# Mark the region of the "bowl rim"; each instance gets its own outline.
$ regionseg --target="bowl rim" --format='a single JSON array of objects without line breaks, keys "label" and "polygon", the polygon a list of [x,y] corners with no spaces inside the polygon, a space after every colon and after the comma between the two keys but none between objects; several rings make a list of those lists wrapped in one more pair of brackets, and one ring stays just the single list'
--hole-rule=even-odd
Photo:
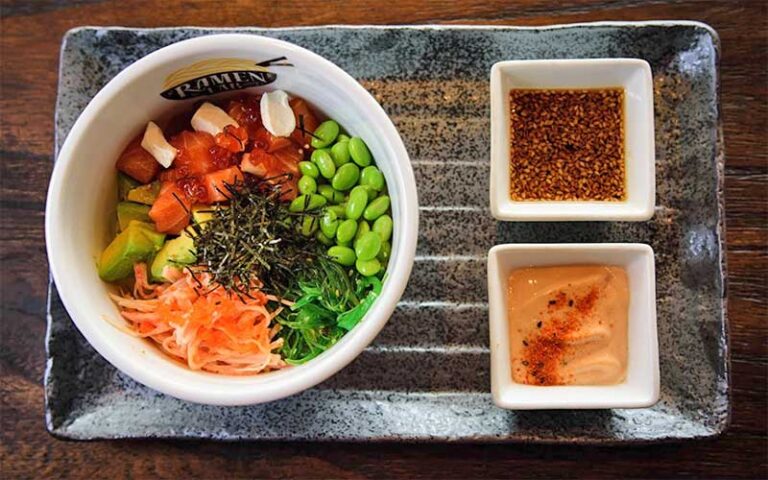
[{"label": "bowl rim", "polygon": [[[638,58],[574,58],[570,59],[539,59],[505,60],[494,63],[490,70],[490,128],[491,132],[490,179],[489,186],[491,215],[496,219],[503,221],[646,221],[653,217],[655,208],[655,135],[653,93],[653,78],[650,65],[646,60]],[[641,118],[633,118],[631,122],[624,122],[627,129],[644,129],[643,143],[648,146],[648,158],[633,158],[633,162],[639,162],[644,172],[643,183],[648,189],[648,195],[638,197],[632,202],[628,201],[617,204],[594,201],[552,201],[546,202],[534,201],[528,202],[511,200],[500,184],[500,175],[505,175],[508,163],[507,157],[509,134],[503,112],[507,105],[502,78],[521,69],[525,71],[553,68],[559,70],[587,70],[607,66],[625,70],[639,72],[642,77],[642,101],[646,115]],[[544,207],[537,211],[530,211],[531,204]],[[606,205],[610,209],[600,209]]]},{"label": "bowl rim", "polygon": [[[62,302],[76,326],[94,349],[111,364],[138,382],[158,391],[180,399],[203,404],[231,406],[264,403],[292,395],[319,384],[349,364],[370,344],[389,319],[405,289],[414,262],[418,232],[418,199],[414,175],[406,148],[394,124],[372,95],[350,75],[334,63],[311,51],[286,41],[260,35],[236,33],[224,33],[202,36],[180,41],[156,50],[126,67],[113,78],[92,98],[71,128],[56,158],[47,193],[45,216],[46,247],[50,272]],[[59,201],[68,171],[76,164],[74,156],[82,133],[100,116],[105,105],[128,84],[157,66],[174,59],[226,48],[241,49],[253,43],[287,53],[313,67],[325,71],[348,90],[350,97],[366,111],[369,119],[389,131],[391,139],[386,142],[392,154],[393,179],[401,183],[402,191],[397,200],[401,205],[397,231],[399,235],[397,252],[403,259],[390,265],[382,292],[362,321],[331,348],[307,363],[284,371],[290,374],[241,377],[213,376],[208,379],[202,374],[194,385],[165,377],[151,369],[142,368],[130,349],[121,349],[99,334],[93,323],[106,320],[87,311],[78,300],[81,296],[74,285],[65,281],[66,273],[57,260],[57,244],[61,242],[59,228],[55,219],[62,205]]]},{"label": "bowl rim", "polygon": [[[528,243],[524,244],[499,244],[489,250],[488,263],[489,331],[491,374],[491,391],[494,404],[500,408],[512,410],[646,408],[658,403],[660,395],[660,381],[655,279],[655,262],[653,249],[650,245],[642,243],[551,243],[540,244]],[[532,250],[553,252],[571,250],[574,257],[573,261],[558,262],[558,264],[593,264],[593,261],[579,261],[580,253],[593,253],[605,256],[622,250],[645,264],[645,274],[637,280],[648,290],[648,304],[639,306],[641,310],[648,313],[640,321],[645,324],[648,337],[629,339],[628,348],[636,348],[638,344],[645,345],[648,356],[638,370],[646,374],[648,380],[642,383],[642,393],[613,396],[626,386],[626,382],[614,385],[591,385],[533,386],[516,383],[501,372],[502,366],[510,364],[508,330],[501,325],[507,323],[506,304],[497,284],[500,273],[500,257],[506,255],[524,255]],[[535,398],[513,399],[515,391],[536,389]],[[571,398],[569,394],[591,394],[589,398]],[[531,262],[531,266],[541,265],[541,262]]]}]

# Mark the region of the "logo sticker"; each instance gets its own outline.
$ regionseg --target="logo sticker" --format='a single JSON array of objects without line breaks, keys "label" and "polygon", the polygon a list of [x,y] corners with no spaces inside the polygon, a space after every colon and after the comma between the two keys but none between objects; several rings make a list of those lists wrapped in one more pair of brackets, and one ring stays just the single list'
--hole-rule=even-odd
[{"label": "logo sticker", "polygon": [[257,63],[248,59],[225,58],[202,60],[175,71],[166,78],[161,96],[170,100],[180,100],[219,93],[266,85],[275,82],[277,74],[269,70],[268,66],[293,66],[285,62],[287,57],[279,57]]}]

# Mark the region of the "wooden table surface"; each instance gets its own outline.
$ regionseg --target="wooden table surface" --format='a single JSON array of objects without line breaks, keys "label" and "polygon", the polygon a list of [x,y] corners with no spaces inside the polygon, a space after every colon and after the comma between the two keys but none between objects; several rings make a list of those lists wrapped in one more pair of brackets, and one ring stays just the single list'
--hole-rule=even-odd
[{"label": "wooden table surface", "polygon": [[[466,2],[402,0],[355,2],[348,0],[230,1],[1,0],[0,63],[1,196],[0,201],[2,323],[0,334],[1,409],[0,478],[94,477],[128,478],[331,477],[473,478],[579,476],[598,477],[768,477],[768,452],[766,403],[768,283],[768,100],[768,3],[762,0],[733,2],[713,1],[654,1],[642,6],[628,0],[592,1],[523,0],[515,2],[488,0]],[[67,30],[80,25],[115,25],[142,27],[189,25],[267,27],[322,24],[422,24],[426,23],[532,25],[608,20],[646,20],[651,19],[686,19],[707,22],[719,32],[722,41],[721,86],[726,152],[726,176],[728,288],[732,359],[732,424],[726,435],[714,440],[640,447],[586,447],[519,445],[442,445],[267,443],[222,444],[210,442],[149,441],[71,442],[57,440],[45,433],[43,415],[43,388],[46,285],[48,275],[44,242],[44,206],[53,153],[53,120],[60,41]]]}]

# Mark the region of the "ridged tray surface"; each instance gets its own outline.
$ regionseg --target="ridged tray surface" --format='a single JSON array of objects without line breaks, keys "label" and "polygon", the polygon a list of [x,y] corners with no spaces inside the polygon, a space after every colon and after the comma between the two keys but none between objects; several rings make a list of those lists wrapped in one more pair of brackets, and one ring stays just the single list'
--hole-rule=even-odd
[{"label": "ridged tray surface", "polygon": [[[572,442],[623,442],[711,436],[722,432],[728,421],[728,357],[725,319],[721,173],[723,164],[717,93],[718,40],[711,30],[699,24],[597,24],[535,29],[501,28],[325,28],[225,30],[259,34],[288,40],[325,56],[358,79],[378,100],[398,127],[411,157],[419,191],[421,224],[416,262],[406,292],[391,320],[375,341],[355,362],[321,385],[302,394],[267,405],[235,408],[211,407],[182,402],[139,385],[107,364],[85,341],[72,324],[52,285],[50,296],[46,392],[48,429],[57,436],[78,439],[140,437],[187,437],[221,439],[344,440],[466,440]],[[654,408],[635,410],[510,412],[494,407],[490,397],[485,254],[493,244],[519,242],[645,242],[656,251],[658,321],[661,362],[661,400]],[[489,73],[492,63],[508,59],[630,57],[647,59],[654,74],[657,175],[657,210],[652,221],[637,223],[503,223],[492,220],[488,208],[489,142]],[[56,122],[57,149],[88,100],[121,69],[148,53],[176,41],[223,30],[181,28],[150,30],[86,28],[69,32],[63,44]]]}]

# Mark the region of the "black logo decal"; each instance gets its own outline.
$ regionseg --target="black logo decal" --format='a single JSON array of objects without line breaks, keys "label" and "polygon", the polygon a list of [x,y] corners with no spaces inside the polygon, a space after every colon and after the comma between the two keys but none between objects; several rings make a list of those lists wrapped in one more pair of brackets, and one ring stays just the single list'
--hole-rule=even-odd
[{"label": "black logo decal", "polygon": [[[198,63],[180,70],[171,75],[167,81],[173,79],[179,79],[161,93],[161,97],[171,100],[180,100],[247,88],[268,85],[276,80],[277,74],[268,70],[270,65],[283,66],[293,66],[288,63],[284,63],[285,56],[258,63],[232,59],[221,59]],[[187,78],[195,73],[199,74],[191,78]],[[240,68],[230,68],[235,66]]]}]

